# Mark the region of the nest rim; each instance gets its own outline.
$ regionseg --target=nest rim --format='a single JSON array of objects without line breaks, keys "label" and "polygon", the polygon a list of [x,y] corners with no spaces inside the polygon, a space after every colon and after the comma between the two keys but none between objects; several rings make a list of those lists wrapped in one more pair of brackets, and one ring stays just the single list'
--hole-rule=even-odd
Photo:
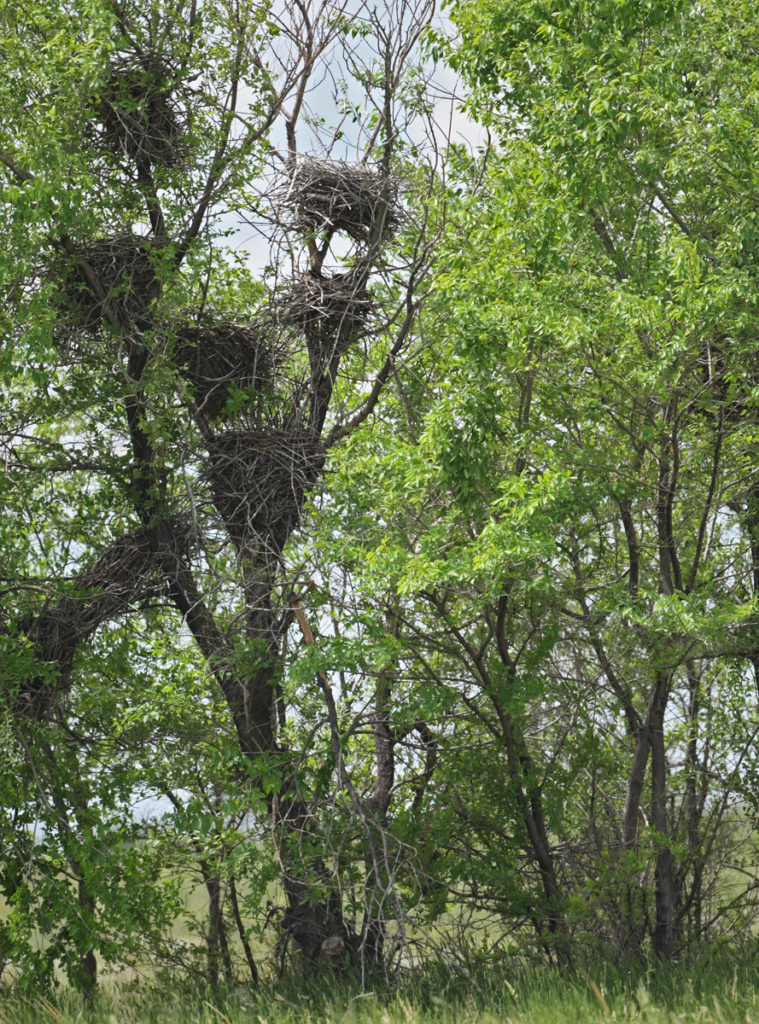
[{"label": "nest rim", "polygon": [[242,535],[253,533],[262,538],[269,536],[284,538],[299,521],[304,496],[315,484],[322,469],[326,452],[322,438],[304,428],[292,428],[264,425],[227,430],[216,434],[208,444],[209,456],[205,474],[213,489],[216,503],[224,518],[231,522]]}]

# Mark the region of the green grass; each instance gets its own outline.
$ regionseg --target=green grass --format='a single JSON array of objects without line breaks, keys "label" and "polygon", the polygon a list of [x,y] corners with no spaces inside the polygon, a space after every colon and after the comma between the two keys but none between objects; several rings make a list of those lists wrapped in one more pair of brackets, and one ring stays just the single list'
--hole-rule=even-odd
[{"label": "green grass", "polygon": [[405,982],[400,991],[385,990],[361,995],[336,979],[294,980],[254,993],[244,989],[215,998],[210,992],[145,985],[101,994],[95,1007],[89,1012],[71,992],[63,992],[56,1001],[10,992],[0,995],[0,1024],[241,1024],[594,1024],[604,1022],[638,1022],[642,1024],[759,1024],[759,956],[737,960],[723,954],[697,964],[625,974],[609,964],[570,976],[552,970],[518,967],[477,974],[441,965]]}]

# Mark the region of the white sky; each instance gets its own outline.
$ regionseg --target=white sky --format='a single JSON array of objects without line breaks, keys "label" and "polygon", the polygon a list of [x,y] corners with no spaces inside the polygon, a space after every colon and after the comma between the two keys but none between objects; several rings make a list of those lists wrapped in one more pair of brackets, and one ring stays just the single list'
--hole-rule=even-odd
[{"label": "white sky", "polygon": [[[307,95],[304,114],[299,122],[298,145],[300,154],[351,162],[359,160],[363,153],[362,122],[340,117],[339,103],[346,103],[364,118],[372,109],[371,99],[357,81],[351,78],[341,55],[334,46],[330,61],[314,76]],[[426,93],[431,105],[430,117],[417,116],[402,129],[405,139],[417,148],[420,160],[439,161],[439,156],[450,142],[469,147],[473,152],[486,143],[486,131],[461,111],[464,94],[462,85],[456,74],[443,63],[425,66]],[[237,234],[226,242],[244,255],[245,264],[258,276],[273,262],[269,222],[231,214],[221,222],[225,229],[235,228]],[[357,41],[353,55],[364,64],[370,64],[376,57],[370,42]],[[272,131],[272,144],[283,154],[286,149],[284,118],[280,118]],[[453,35],[452,25],[444,13],[436,12],[432,21],[434,29]],[[264,194],[272,185],[263,180],[260,185]],[[342,134],[338,141],[334,140],[337,129]],[[333,254],[340,256],[339,243]],[[360,0],[356,0],[356,7],[364,8]],[[282,268],[286,276],[290,268]]]}]

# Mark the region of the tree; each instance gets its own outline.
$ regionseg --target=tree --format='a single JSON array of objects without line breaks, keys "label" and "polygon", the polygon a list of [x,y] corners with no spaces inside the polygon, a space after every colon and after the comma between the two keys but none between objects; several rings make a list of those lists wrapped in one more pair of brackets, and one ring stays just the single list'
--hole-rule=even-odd
[{"label": "tree", "polygon": [[[275,9],[267,5],[187,2],[50,4],[41,0],[19,12],[13,4],[0,13],[5,76],[0,153],[8,242],[2,261],[3,317],[5,563],[2,640],[10,668],[5,684],[8,742],[33,773],[39,752],[22,754],[26,736],[48,752],[49,778],[30,801],[50,798],[60,826],[78,814],[72,835],[93,835],[83,810],[98,807],[112,781],[108,764],[90,796],[95,770],[85,764],[96,717],[106,731],[109,686],[121,678],[129,702],[144,658],[148,678],[171,676],[192,645],[204,679],[222,694],[238,745],[235,775],[250,787],[253,811],[273,824],[287,905],[283,926],[311,962],[321,958],[325,940],[338,939],[354,960],[363,939],[343,916],[332,870],[326,862],[296,752],[279,740],[287,715],[282,692],[282,649],[298,611],[302,579],[284,557],[308,496],[319,485],[329,451],[370,416],[398,356],[408,345],[430,244],[422,237],[395,262],[391,238],[405,216],[397,174],[415,90],[414,46],[431,9],[400,2],[381,11],[323,3]],[[66,933],[80,967],[71,976],[87,990],[95,981],[101,882],[90,861],[71,853],[67,865],[83,911],[79,932]],[[290,277],[258,281],[228,240],[238,217],[267,220],[269,235],[290,257]],[[338,104],[335,127],[309,113],[308,96],[330,68]],[[358,163],[300,154],[301,133],[328,154],[348,130],[361,156]],[[349,361],[370,388],[354,408],[342,397],[341,366]],[[5,874],[6,897],[17,906],[29,890],[28,875]],[[392,308],[373,299],[383,275],[396,281]],[[33,812],[11,813],[5,828],[22,837]],[[106,634],[114,647],[94,661],[90,653]],[[365,102],[352,106],[351,82],[365,92]],[[27,844],[22,855],[34,863],[40,849]],[[362,352],[369,333],[381,340]]]},{"label": "tree", "polygon": [[[253,4],[36,0],[23,12],[0,9],[6,75],[0,153],[8,242],[0,267],[3,296],[2,648],[5,661],[2,881],[12,914],[2,929],[30,982],[52,976],[56,957],[83,991],[93,991],[97,962],[129,957],[139,929],[165,962],[178,953],[165,936],[177,894],[157,869],[172,845],[178,871],[197,870],[209,895],[204,968],[212,982],[235,973],[229,938],[279,878],[283,935],[314,968],[387,969],[437,925],[465,941],[479,920],[485,956],[496,957],[502,941],[562,964],[610,947],[621,957],[673,957],[751,922],[756,888],[759,528],[756,475],[754,91],[755,13],[735,0],[699,4],[453,3],[456,44],[429,33],[428,60],[447,56],[470,83],[470,107],[493,136],[476,157],[452,146],[427,165],[409,131],[432,111],[417,45],[432,10],[406,3],[385,8]],[[136,826],[128,804],[138,792],[163,793],[175,809],[162,821]],[[243,223],[272,243],[268,268],[256,276],[234,238]],[[46,952],[28,942],[34,924],[52,933]],[[325,115],[324,82],[335,85],[335,125]]]},{"label": "tree", "polygon": [[[461,37],[451,57],[472,86],[471,109],[489,125],[499,142],[452,177],[462,201],[448,213],[449,241],[439,250],[435,286],[421,327],[436,348],[406,381],[408,404],[399,399],[368,446],[358,437],[341,469],[345,477],[343,521],[363,543],[345,545],[352,565],[369,564],[364,594],[400,596],[401,649],[420,704],[422,679],[440,692],[431,728],[445,737],[428,797],[437,822],[438,873],[464,898],[504,914],[507,926],[532,921],[546,947],[564,956],[598,941],[634,958],[649,948],[664,959],[744,923],[756,885],[754,850],[756,558],[753,527],[756,286],[752,239],[756,214],[750,144],[756,121],[751,74],[757,18],[743,4],[461,4],[451,6]],[[357,499],[369,478],[381,479],[382,507]],[[746,874],[740,898],[725,886],[729,866]],[[455,751],[461,743],[487,751],[487,765]],[[450,830],[458,815],[477,833],[476,842]]]}]

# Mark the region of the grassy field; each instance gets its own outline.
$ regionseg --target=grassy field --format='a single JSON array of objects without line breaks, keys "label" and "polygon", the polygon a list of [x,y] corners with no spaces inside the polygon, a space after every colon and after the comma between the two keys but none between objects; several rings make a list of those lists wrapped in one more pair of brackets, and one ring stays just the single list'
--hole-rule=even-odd
[{"label": "grassy field", "polygon": [[[467,956],[468,965],[452,966],[450,958],[403,978],[397,988],[384,987],[362,994],[338,978],[301,980],[294,978],[276,985],[270,981],[256,992],[241,984],[231,991],[213,993],[177,983],[159,987],[150,968],[138,973],[135,983],[114,983],[114,978],[136,978],[133,969],[118,975],[102,973],[103,986],[93,1007],[85,1007],[80,998],[62,985],[57,996],[50,998],[15,992],[12,985],[0,986],[0,1024],[495,1024],[601,1024],[605,1022],[639,1022],[643,1024],[759,1024],[759,942],[740,957],[726,950],[695,963],[625,973],[612,964],[597,964],[571,974],[528,966],[518,959],[500,969],[478,969]],[[203,887],[188,881],[185,894],[185,912],[205,919],[208,898]],[[174,937],[201,942],[182,919],[175,923]]]},{"label": "grassy field", "polygon": [[469,971],[431,970],[422,976],[407,980],[400,991],[386,991],[357,995],[338,982],[293,982],[256,993],[242,988],[224,996],[173,987],[170,991],[148,986],[124,988],[100,995],[97,1005],[88,1011],[68,992],[55,1001],[6,992],[0,999],[0,1024],[86,1024],[336,1024],[523,1024],[592,1024],[611,1021],[656,1024],[696,1022],[703,1024],[759,1024],[759,958],[747,957],[737,964],[735,958],[721,957],[704,963],[625,976],[609,967],[567,976],[546,969],[532,970],[522,968],[473,976]]}]

